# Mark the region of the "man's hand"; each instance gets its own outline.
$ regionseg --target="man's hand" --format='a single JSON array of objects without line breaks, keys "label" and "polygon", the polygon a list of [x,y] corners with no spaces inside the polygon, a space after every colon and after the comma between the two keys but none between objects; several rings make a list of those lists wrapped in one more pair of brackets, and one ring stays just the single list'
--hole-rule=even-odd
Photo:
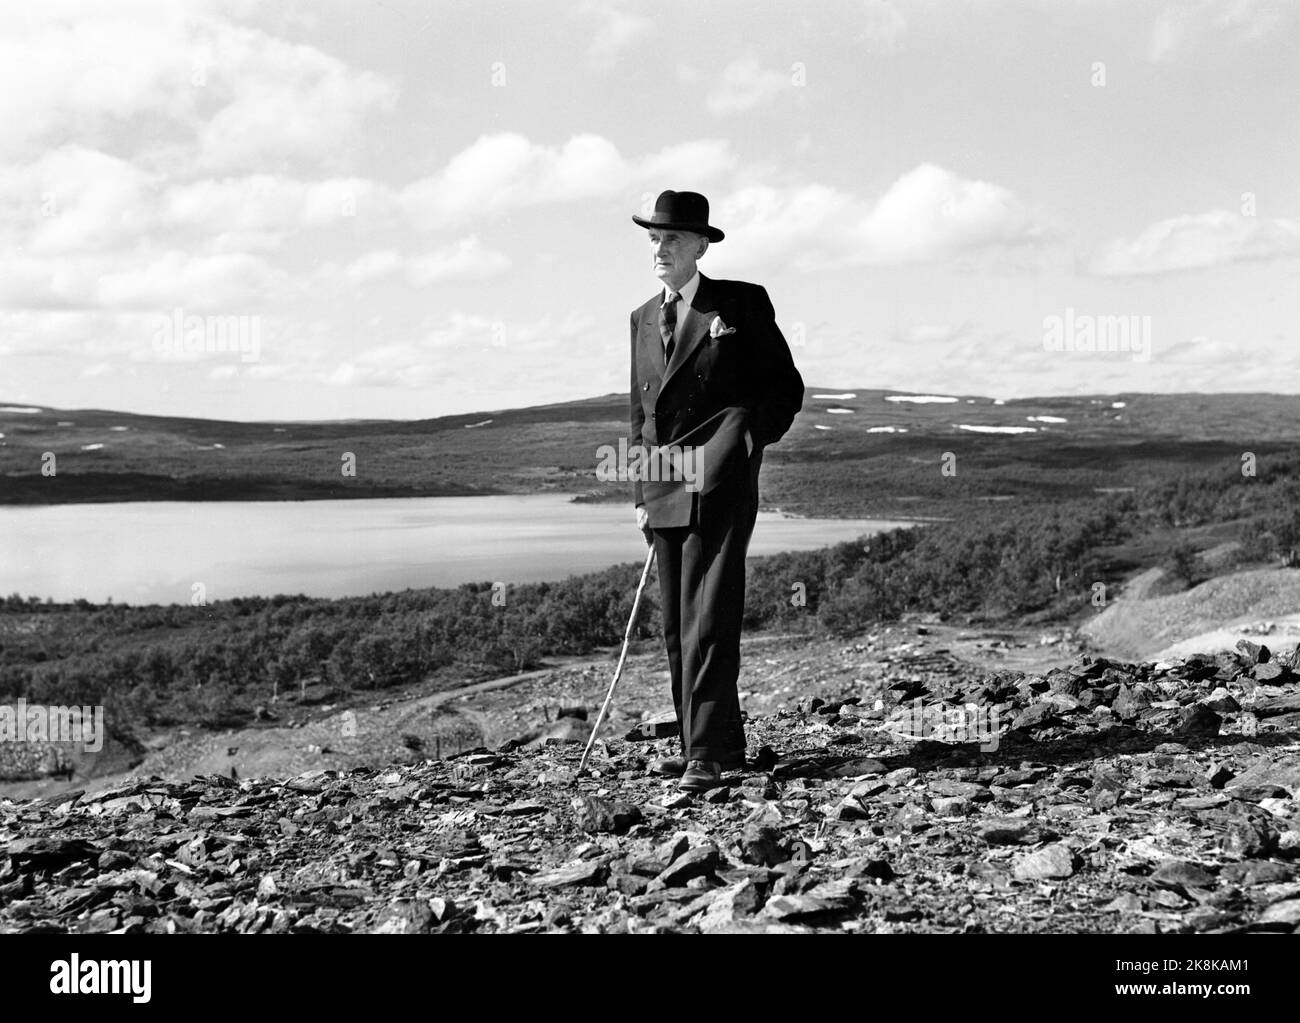
[{"label": "man's hand", "polygon": [[653,544],[653,536],[648,524],[648,513],[644,505],[638,505],[635,510],[637,528],[643,532],[647,545]]}]

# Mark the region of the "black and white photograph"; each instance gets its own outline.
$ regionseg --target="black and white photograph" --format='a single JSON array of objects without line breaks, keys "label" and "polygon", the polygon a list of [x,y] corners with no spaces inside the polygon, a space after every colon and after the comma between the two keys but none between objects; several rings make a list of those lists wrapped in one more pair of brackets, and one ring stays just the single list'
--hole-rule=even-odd
[{"label": "black and white photograph", "polygon": [[837,935],[902,984],[947,985],[902,936],[954,935],[938,956],[979,964],[1016,935],[1027,973],[1068,968],[1079,1006],[1208,1004],[1219,1014],[1257,1009],[1287,983],[1256,935],[1300,932],[1300,9],[1292,0],[84,0],[3,1],[0,35],[0,936],[34,963],[14,993],[46,1004],[179,1006],[217,974],[164,934],[281,936],[239,949],[240,967],[270,985],[277,956],[314,976],[399,961],[419,976],[429,945],[360,941],[360,935]]}]

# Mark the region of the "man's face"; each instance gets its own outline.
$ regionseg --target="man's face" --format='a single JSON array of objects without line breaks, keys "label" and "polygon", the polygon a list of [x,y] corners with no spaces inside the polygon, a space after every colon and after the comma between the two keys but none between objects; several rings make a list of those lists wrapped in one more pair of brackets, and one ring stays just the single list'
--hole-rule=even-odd
[{"label": "man's face", "polygon": [[670,288],[676,291],[690,280],[696,272],[697,262],[709,245],[708,238],[695,232],[649,229],[648,233],[652,251],[655,275]]}]

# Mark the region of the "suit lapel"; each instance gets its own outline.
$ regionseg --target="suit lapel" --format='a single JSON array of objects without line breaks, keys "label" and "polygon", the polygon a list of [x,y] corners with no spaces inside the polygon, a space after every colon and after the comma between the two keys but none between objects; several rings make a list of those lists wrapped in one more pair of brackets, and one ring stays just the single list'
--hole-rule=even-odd
[{"label": "suit lapel", "polygon": [[655,378],[661,380],[664,372],[663,345],[657,323],[657,304],[643,317],[637,343],[641,350],[640,359],[642,365],[649,367]]},{"label": "suit lapel", "polygon": [[699,286],[683,321],[680,338],[674,348],[673,356],[666,369],[662,385],[666,387],[676,371],[688,360],[708,332],[709,326],[716,314],[713,304],[714,300],[712,281],[701,273]]}]

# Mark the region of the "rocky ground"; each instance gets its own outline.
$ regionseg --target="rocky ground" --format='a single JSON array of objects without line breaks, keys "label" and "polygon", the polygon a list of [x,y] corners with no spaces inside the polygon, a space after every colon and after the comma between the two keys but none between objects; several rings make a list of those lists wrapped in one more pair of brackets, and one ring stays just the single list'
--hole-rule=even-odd
[{"label": "rocky ground", "polygon": [[604,692],[595,672],[580,668],[529,699],[579,695],[562,717],[498,745],[381,769],[314,770],[286,779],[212,774],[186,782],[141,779],[99,793],[0,803],[0,932],[699,931],[1205,932],[1294,931],[1300,923],[1300,651],[1278,654],[1246,642],[1234,651],[1135,665],[1082,655],[1063,668],[1021,664],[974,673],[948,650],[916,650],[902,629],[827,653],[746,654],[773,674],[748,700],[751,766],[705,796],[682,796],[672,782],[646,773],[648,757],[676,751],[663,724],[652,657],[636,668],[586,775],[575,775],[588,711]]},{"label": "rocky ground", "polygon": [[[446,680],[432,680],[399,689],[341,694],[335,703],[283,701],[259,708],[259,721],[246,727],[217,731],[191,726],[170,727],[136,736],[110,736],[103,753],[87,756],[68,743],[75,769],[71,778],[47,770],[30,777],[5,772],[4,756],[12,752],[38,761],[50,755],[37,744],[0,744],[0,799],[48,798],[79,789],[90,795],[144,776],[178,780],[215,773],[238,779],[269,776],[286,777],[318,769],[346,772],[356,767],[382,768],[446,757],[480,746],[494,748],[520,736],[540,745],[549,738],[588,738],[588,724],[567,710],[600,707],[619,652],[615,648],[584,657],[553,660],[547,669],[449,688]],[[935,623],[927,627],[883,625],[848,648],[825,637],[760,633],[743,639],[742,704],[753,715],[770,713],[794,695],[843,695],[846,689],[871,693],[880,678],[916,666],[943,662],[949,671],[975,672],[1009,665],[1029,670],[1052,665],[1078,648],[1068,632],[1045,635],[1026,629],[961,629]],[[648,716],[671,711],[669,678],[660,639],[641,641],[631,653],[613,706],[611,726],[629,726]]]}]

